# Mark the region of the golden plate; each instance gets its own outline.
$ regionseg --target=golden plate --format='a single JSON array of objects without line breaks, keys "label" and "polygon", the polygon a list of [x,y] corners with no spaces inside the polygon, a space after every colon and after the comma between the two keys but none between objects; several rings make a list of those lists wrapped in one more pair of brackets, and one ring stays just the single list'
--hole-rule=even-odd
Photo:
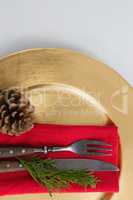
[{"label": "golden plate", "polygon": [[[102,63],[88,57],[79,53],[64,49],[32,49],[13,54],[0,60],[0,88],[16,87],[20,87],[25,89],[28,96],[36,107],[36,122],[46,123],[75,124],[94,124],[101,125],[114,123],[119,127],[122,147],[122,170],[120,182],[120,192],[115,194],[109,193],[71,193],[55,194],[53,199],[58,200],[106,200],[112,199],[113,200],[118,200],[133,199],[133,192],[132,188],[133,180],[133,175],[132,171],[133,167],[132,154],[133,156],[133,135],[131,132],[132,128],[133,110],[133,91],[126,81],[121,78],[117,73]],[[48,194],[29,194],[27,195],[16,195],[0,197],[0,200],[32,200],[51,199]]]}]

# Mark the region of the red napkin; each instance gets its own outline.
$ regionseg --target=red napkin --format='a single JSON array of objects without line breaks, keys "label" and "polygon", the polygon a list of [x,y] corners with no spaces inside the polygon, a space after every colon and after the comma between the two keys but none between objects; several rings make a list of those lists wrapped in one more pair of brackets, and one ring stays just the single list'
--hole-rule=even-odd
[{"label": "red napkin", "polygon": [[[30,131],[18,137],[14,137],[0,134],[0,144],[13,145],[26,145],[30,146],[39,147],[45,145],[66,145],[81,139],[93,139],[102,140],[106,142],[111,143],[113,148],[113,155],[108,157],[91,157],[91,158],[105,161],[113,163],[119,167],[119,138],[117,130],[117,127],[113,126],[84,126],[52,125],[36,124],[34,128]],[[43,193],[48,192],[46,188],[41,186],[32,179],[28,173],[29,172],[23,171],[25,172],[0,173],[0,195],[20,194],[33,193]],[[83,187],[73,184],[69,188],[61,190],[64,192],[87,192],[85,191],[92,192],[118,192],[119,188],[119,172],[97,172],[96,175],[100,178],[101,182],[98,183],[96,188],[94,189],[89,188],[85,190]],[[48,157],[55,158],[67,158],[65,157],[73,158],[77,158],[81,156],[68,152],[64,152],[60,153],[57,153],[50,153]],[[85,157],[88,158],[90,157]]]}]

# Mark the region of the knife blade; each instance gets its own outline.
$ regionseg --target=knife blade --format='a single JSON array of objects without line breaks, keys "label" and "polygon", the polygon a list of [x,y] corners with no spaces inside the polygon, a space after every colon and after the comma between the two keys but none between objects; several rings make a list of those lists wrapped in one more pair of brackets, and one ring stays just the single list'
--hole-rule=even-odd
[{"label": "knife blade", "polygon": [[[56,167],[60,170],[79,170],[84,169],[90,171],[119,171],[119,168],[111,163],[106,162],[98,160],[88,159],[55,159],[53,160],[55,163]],[[26,170],[18,161],[0,161],[0,173],[7,172],[23,171]]]}]

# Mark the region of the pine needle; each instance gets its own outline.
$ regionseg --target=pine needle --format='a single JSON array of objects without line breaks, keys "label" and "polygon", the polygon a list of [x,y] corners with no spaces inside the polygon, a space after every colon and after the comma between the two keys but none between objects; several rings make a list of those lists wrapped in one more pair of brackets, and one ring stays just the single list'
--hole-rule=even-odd
[{"label": "pine needle", "polygon": [[19,160],[21,164],[25,167],[34,180],[36,181],[47,188],[50,195],[51,196],[53,191],[62,189],[63,188],[67,188],[70,184],[74,183],[84,187],[86,188],[88,187],[95,188],[97,184],[99,181],[97,177],[92,173],[87,171],[88,170],[60,170],[56,168],[55,163],[53,160],[47,159],[46,160],[36,157],[34,157],[29,161],[22,159]]}]

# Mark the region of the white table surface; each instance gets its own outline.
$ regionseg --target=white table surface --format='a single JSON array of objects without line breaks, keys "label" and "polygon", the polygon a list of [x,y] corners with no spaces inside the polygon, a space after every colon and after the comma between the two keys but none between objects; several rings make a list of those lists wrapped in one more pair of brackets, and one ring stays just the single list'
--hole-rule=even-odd
[{"label": "white table surface", "polygon": [[38,47],[55,47],[68,48],[80,51],[89,55],[107,64],[112,67],[117,71],[133,86],[133,0],[21,0],[0,0],[0,56],[6,55],[12,52],[24,49]]}]

